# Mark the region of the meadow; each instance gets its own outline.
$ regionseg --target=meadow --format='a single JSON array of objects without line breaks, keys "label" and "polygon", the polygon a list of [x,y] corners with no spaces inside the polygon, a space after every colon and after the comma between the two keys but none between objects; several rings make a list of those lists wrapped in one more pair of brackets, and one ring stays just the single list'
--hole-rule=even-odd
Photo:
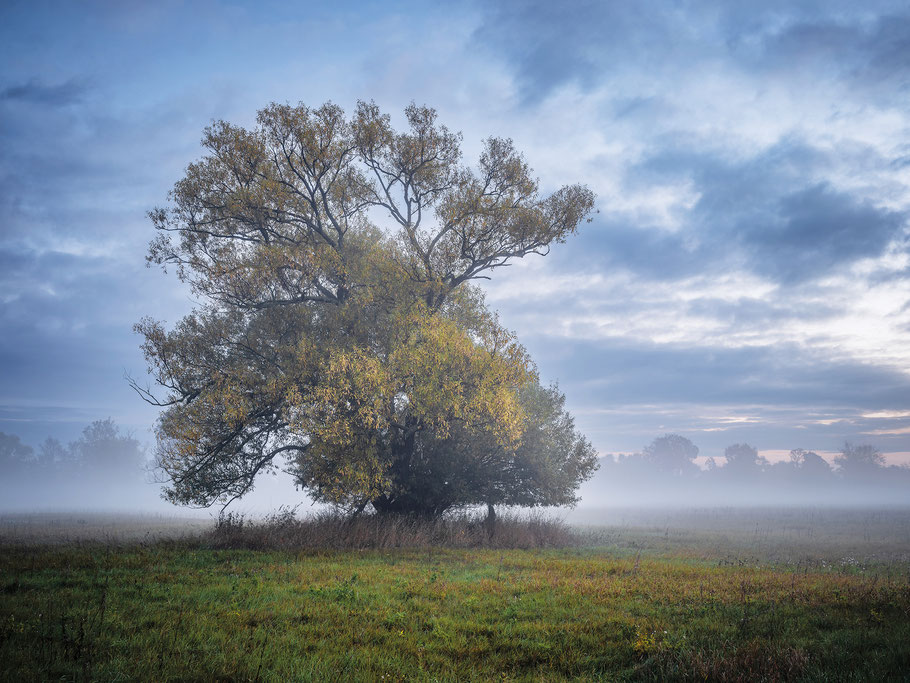
[{"label": "meadow", "polygon": [[254,526],[235,519],[215,530],[152,519],[144,536],[140,519],[127,520],[122,537],[97,519],[3,518],[0,533],[0,674],[3,680],[219,680],[223,681],[578,680],[856,681],[910,680],[910,511],[904,510],[790,510],[615,511],[565,532],[565,525],[505,518],[500,540],[486,538],[468,521],[418,536],[410,530],[371,527],[369,522],[334,546],[315,527],[280,518]]}]

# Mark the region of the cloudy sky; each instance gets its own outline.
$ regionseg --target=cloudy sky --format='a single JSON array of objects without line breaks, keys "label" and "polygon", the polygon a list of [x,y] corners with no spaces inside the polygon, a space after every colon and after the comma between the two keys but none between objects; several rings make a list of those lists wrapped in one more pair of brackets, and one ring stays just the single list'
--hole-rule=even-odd
[{"label": "cloudy sky", "polygon": [[145,268],[144,255],[153,230],[144,213],[165,201],[167,191],[200,152],[201,130],[215,118],[248,125],[267,102],[338,103],[350,111],[358,99],[373,99],[396,119],[411,100],[433,106],[447,126],[463,132],[468,159],[488,134],[512,137],[548,190],[568,182],[586,182],[598,195],[596,220],[550,255],[502,270],[488,286],[488,300],[532,351],[544,380],[558,380],[583,431],[602,453],[635,451],[666,431],[687,435],[709,456],[745,440],[773,457],[798,447],[833,453],[846,441],[876,444],[896,462],[910,459],[910,15],[905,2],[531,2],[423,3],[3,2],[0,23],[0,429],[36,445],[45,435],[73,439],[89,421],[109,416],[146,441],[156,413],[129,391],[123,373],[143,376],[145,368],[131,324],[148,315],[174,323],[193,303],[174,277]]}]

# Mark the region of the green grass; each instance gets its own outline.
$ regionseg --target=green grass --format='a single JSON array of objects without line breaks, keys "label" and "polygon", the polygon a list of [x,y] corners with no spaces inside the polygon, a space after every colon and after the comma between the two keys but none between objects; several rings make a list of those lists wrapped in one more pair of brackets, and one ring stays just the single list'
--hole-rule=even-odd
[{"label": "green grass", "polygon": [[617,547],[557,550],[438,549],[310,553],[219,550],[162,542],[145,546],[66,545],[38,547],[11,545],[0,549],[0,675],[5,680],[263,680],[613,680],[898,680],[910,678],[910,573],[907,566],[891,565],[868,571],[762,563],[743,564],[691,553]]}]

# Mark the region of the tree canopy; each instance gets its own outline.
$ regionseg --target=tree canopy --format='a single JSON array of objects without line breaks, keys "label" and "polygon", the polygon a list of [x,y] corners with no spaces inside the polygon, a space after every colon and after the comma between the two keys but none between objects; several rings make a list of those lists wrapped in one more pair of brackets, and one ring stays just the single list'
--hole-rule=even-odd
[{"label": "tree canopy", "polygon": [[351,118],[331,102],[318,108],[273,104],[260,111],[253,130],[218,121],[204,131],[205,156],[191,165],[169,195],[169,205],[149,213],[158,234],[149,249],[149,263],[173,268],[203,302],[171,330],[148,318],[137,324],[150,370],[167,395],[136,387],[146,399],[164,408],[157,424],[157,463],[169,479],[165,495],[175,503],[201,505],[229,501],[249,491],[258,473],[285,465],[315,499],[360,509],[371,503],[376,510],[437,515],[454,506],[478,503],[540,505],[573,503],[577,486],[597,465],[592,447],[576,430],[559,390],[541,386],[529,354],[486,306],[475,281],[527,254],[544,254],[571,235],[593,210],[593,193],[582,185],[570,185],[543,196],[527,164],[508,139],[486,139],[476,170],[462,164],[461,137],[437,123],[435,110],[411,104],[406,110],[407,130],[399,133],[373,103],[360,102]]}]

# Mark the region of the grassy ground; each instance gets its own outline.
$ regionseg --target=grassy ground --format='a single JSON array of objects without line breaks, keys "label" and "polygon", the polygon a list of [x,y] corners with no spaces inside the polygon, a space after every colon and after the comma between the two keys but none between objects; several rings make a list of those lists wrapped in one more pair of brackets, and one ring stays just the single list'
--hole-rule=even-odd
[{"label": "grassy ground", "polygon": [[834,545],[826,561],[814,546],[811,561],[791,563],[746,546],[747,536],[730,537],[726,546],[714,533],[678,543],[650,528],[601,530],[601,546],[558,550],[416,549],[317,552],[217,550],[184,540],[136,544],[5,545],[0,551],[0,676],[5,680],[563,680],[910,680],[910,565],[892,558],[842,556],[842,544]]}]

